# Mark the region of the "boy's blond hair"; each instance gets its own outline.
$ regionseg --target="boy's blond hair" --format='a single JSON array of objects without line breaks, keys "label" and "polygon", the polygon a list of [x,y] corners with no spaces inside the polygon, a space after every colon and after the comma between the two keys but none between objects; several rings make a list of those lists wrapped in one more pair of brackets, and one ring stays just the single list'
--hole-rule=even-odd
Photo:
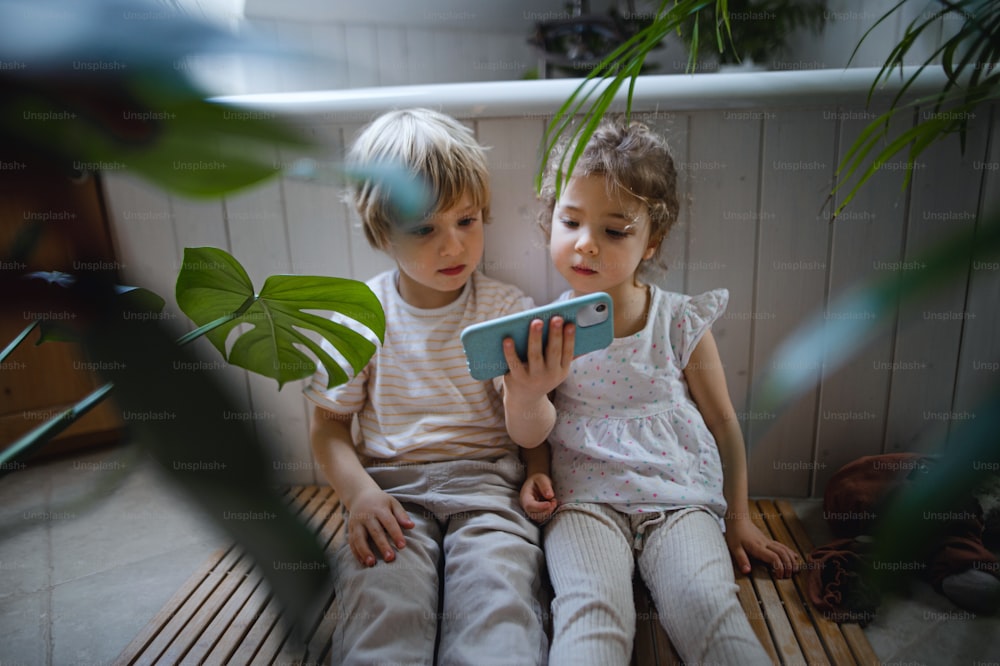
[{"label": "boy's blond hair", "polygon": [[[603,175],[607,179],[610,191],[616,190],[633,195],[645,204],[650,220],[650,242],[658,244],[656,253],[647,262],[643,262],[643,268],[666,270],[662,251],[663,241],[678,219],[680,206],[677,191],[677,172],[666,140],[640,122],[625,123],[622,118],[604,119],[596,129],[574,167],[573,176]],[[573,145],[568,135],[555,145],[545,172],[539,196],[544,208],[539,212],[539,222],[548,240],[551,234],[552,215],[556,202],[556,171],[564,151],[572,151]]]},{"label": "boy's blond hair", "polygon": [[[369,124],[356,139],[348,154],[348,163],[358,165],[390,163],[407,169],[428,188],[430,204],[424,216],[430,217],[457,204],[465,192],[471,196],[474,206],[482,208],[484,222],[489,218],[490,187],[484,148],[476,142],[471,130],[451,117],[429,109],[414,108],[385,113]],[[391,198],[391,187],[377,180],[370,179],[355,183],[349,187],[347,198],[360,215],[366,238],[374,248],[384,250],[388,248],[393,230],[401,221]]]}]

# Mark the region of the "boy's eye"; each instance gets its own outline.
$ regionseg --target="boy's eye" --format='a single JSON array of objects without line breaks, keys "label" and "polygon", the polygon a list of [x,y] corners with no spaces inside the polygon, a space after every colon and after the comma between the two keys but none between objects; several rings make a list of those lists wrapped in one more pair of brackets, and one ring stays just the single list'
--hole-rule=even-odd
[{"label": "boy's eye", "polygon": [[428,225],[421,226],[415,227],[408,232],[414,236],[421,237],[426,236],[433,232],[433,227]]},{"label": "boy's eye", "polygon": [[461,226],[466,227],[472,225],[478,220],[478,216],[470,216],[460,219],[458,223],[460,227]]},{"label": "boy's eye", "polygon": [[560,223],[567,228],[574,229],[578,227],[579,223],[573,220],[564,218],[560,220]]},{"label": "boy's eye", "polygon": [[625,230],[621,230],[612,228],[607,228],[606,233],[609,237],[617,239],[621,239],[626,238],[630,236],[630,232]]}]

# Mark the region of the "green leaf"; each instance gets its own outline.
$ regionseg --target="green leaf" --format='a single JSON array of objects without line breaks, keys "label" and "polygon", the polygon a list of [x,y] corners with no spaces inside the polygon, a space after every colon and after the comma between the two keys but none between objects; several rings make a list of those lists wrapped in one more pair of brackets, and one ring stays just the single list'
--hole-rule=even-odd
[{"label": "green leaf", "polygon": [[[361,324],[383,341],[385,328],[384,313],[378,300],[365,284],[349,279],[313,276],[281,275],[268,277],[260,293],[256,295],[246,270],[230,255],[217,247],[186,248],[176,287],[177,305],[195,322],[228,362],[277,381],[280,389],[285,383],[311,376],[316,370],[316,363],[299,348],[304,348],[313,353],[327,370],[330,387],[346,381],[348,377],[341,365],[305,333],[310,330],[329,342],[347,361],[356,374],[366,365],[377,348],[372,341],[345,325],[307,311],[325,311],[338,313]],[[242,322],[253,327],[238,336],[227,353],[226,344],[231,332]]]}]

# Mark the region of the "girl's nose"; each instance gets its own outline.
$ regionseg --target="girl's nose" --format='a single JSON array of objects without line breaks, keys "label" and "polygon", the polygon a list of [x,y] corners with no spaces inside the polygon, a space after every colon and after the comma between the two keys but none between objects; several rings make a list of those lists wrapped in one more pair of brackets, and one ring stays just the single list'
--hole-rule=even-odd
[{"label": "girl's nose", "polygon": [[581,230],[576,243],[575,246],[576,251],[583,254],[596,254],[598,249],[590,232],[586,230]]}]

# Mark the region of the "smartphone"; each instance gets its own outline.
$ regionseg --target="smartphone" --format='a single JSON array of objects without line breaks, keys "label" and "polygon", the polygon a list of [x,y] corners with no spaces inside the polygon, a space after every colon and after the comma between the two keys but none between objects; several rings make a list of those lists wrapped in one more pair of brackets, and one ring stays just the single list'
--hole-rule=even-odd
[{"label": "smartphone", "polygon": [[549,320],[554,316],[561,316],[565,323],[573,323],[576,327],[574,347],[574,356],[579,356],[608,346],[613,340],[612,302],[610,296],[602,291],[558,302],[470,326],[463,330],[461,337],[471,375],[478,380],[486,380],[506,373],[509,369],[503,354],[503,340],[508,337],[513,338],[518,356],[522,361],[527,359],[527,345],[530,322],[538,318],[544,322],[543,335],[543,348],[547,341]]}]

